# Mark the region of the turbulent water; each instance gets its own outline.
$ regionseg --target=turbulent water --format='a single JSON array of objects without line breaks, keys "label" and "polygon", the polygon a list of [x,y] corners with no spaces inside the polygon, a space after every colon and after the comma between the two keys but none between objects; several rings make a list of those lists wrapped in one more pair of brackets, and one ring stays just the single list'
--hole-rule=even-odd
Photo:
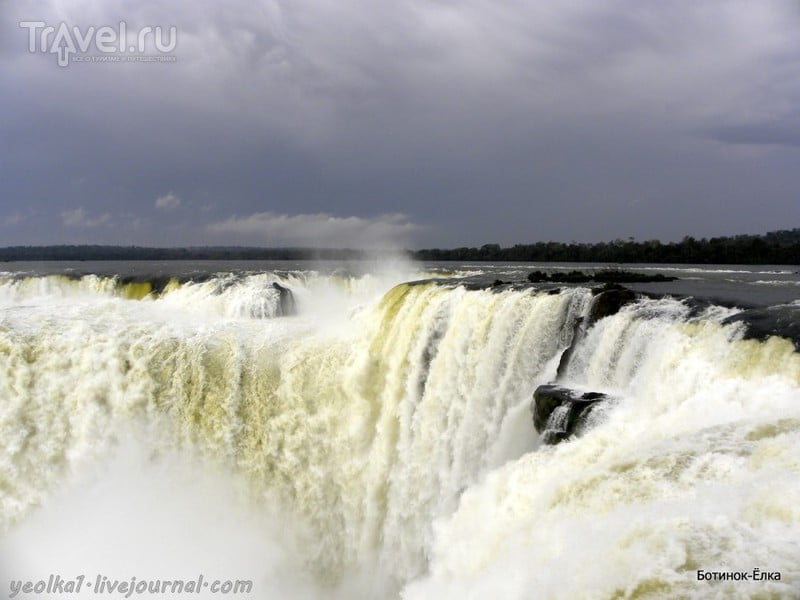
[{"label": "turbulent water", "polygon": [[[554,381],[562,352],[572,343],[575,320],[588,314],[591,290],[574,286],[553,293],[524,286],[480,289],[409,268],[363,274],[303,269],[155,278],[6,272],[0,278],[0,502],[0,575],[7,579],[104,574],[124,578],[213,576],[254,580],[253,598],[701,598],[800,597],[800,357],[791,341],[776,336],[763,341],[744,339],[743,325],[721,323],[740,309],[711,305],[701,310],[683,299],[643,297],[587,329],[558,383],[612,396],[583,435],[556,446],[541,446],[528,407],[536,386]],[[698,581],[697,571],[736,572],[756,569],[781,575],[767,581]],[[293,292],[297,314],[284,316],[275,282]]]}]

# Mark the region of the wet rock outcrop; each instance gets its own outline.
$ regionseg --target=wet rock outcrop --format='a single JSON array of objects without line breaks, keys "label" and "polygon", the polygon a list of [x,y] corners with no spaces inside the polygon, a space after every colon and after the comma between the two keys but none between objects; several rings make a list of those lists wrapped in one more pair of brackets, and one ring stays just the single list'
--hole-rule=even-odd
[{"label": "wet rock outcrop", "polygon": [[800,352],[800,304],[790,304],[745,310],[724,320],[722,324],[743,323],[745,327],[744,339],[756,339],[762,341],[773,335],[789,339],[793,342],[796,349]]},{"label": "wet rock outcrop", "polygon": [[616,314],[622,307],[635,301],[637,297],[636,293],[629,289],[617,284],[607,284],[606,286],[592,290],[594,295],[587,320],[587,326],[590,326],[602,318]]},{"label": "wet rock outcrop", "polygon": [[[599,392],[582,392],[556,384],[540,385],[534,392],[531,408],[535,428],[542,436],[543,444],[556,444],[572,436],[585,426],[589,416],[601,402],[609,398],[606,394]],[[590,327],[603,318],[614,315],[624,306],[636,301],[638,295],[629,289],[617,284],[608,284],[592,291],[594,296],[587,315],[575,320],[571,344],[563,351],[557,370],[557,379],[564,377],[574,352]]]},{"label": "wet rock outcrop", "polygon": [[577,270],[565,271],[546,272],[539,270],[528,273],[527,280],[533,283],[549,282],[566,283],[586,283],[592,281],[600,283],[658,283],[676,281],[677,277],[663,275],[659,273],[649,274],[610,269],[605,269],[594,272],[586,273]]},{"label": "wet rock outcrop", "polygon": [[279,292],[279,300],[277,316],[291,316],[296,314],[296,303],[292,291],[288,288],[276,282],[272,282],[272,287]]},{"label": "wet rock outcrop", "polygon": [[608,399],[608,395],[597,392],[583,392],[556,385],[541,385],[535,390],[531,406],[535,430],[542,435],[542,440],[544,444],[554,445],[572,436],[578,432],[585,426],[590,415],[600,402]]},{"label": "wet rock outcrop", "polygon": [[571,344],[562,354],[557,371],[557,377],[561,378],[565,373],[575,349],[589,328],[602,318],[616,314],[624,306],[633,302],[637,299],[637,294],[629,289],[617,284],[606,284],[605,286],[591,290],[594,296],[586,318],[577,318],[573,326],[573,332]]}]

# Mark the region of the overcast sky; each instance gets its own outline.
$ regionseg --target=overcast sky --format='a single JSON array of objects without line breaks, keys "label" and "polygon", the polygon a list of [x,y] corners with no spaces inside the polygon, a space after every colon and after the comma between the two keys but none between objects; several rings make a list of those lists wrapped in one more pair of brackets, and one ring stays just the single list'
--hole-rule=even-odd
[{"label": "overcast sky", "polygon": [[[0,0],[0,244],[101,243],[172,246],[185,245],[445,246],[518,243],[545,240],[676,239],[800,227],[800,1],[572,0],[561,1],[437,0],[175,0]],[[106,55],[93,46],[74,52],[65,68],[50,49],[29,53],[29,28],[19,22],[36,21],[58,28],[62,22],[86,36],[89,27],[126,25],[129,41],[145,26],[177,27],[177,47],[160,53],[148,37],[145,52],[170,62],[88,62]]]}]

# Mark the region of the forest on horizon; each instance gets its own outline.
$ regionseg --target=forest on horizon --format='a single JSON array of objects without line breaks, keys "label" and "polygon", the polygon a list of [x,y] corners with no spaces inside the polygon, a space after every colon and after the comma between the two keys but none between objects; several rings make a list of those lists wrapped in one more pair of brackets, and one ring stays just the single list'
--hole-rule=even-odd
[{"label": "forest on horizon", "polygon": [[[638,241],[633,239],[594,243],[540,242],[503,247],[498,244],[485,244],[479,247],[464,247],[448,249],[437,248],[404,251],[410,259],[429,261],[589,262],[614,263],[750,264],[800,264],[800,227],[789,230],[772,231],[762,235],[742,235],[696,239],[688,235],[680,241],[663,243],[658,240]],[[153,248],[132,246],[72,245],[55,245],[51,246],[19,246],[0,248],[0,261],[79,261],[138,260],[357,260],[370,258],[388,253],[354,249],[280,248],[257,247],[213,247]]]}]

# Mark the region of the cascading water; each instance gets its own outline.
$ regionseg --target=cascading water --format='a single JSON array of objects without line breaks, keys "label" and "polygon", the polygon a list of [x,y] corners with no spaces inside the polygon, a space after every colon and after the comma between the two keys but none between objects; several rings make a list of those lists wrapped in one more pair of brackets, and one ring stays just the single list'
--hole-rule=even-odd
[{"label": "cascading water", "polygon": [[[599,409],[592,429],[560,446],[540,447],[528,407],[533,388],[554,379],[562,351],[571,343],[576,319],[587,313],[592,293],[579,287],[549,294],[528,289],[473,289],[437,282],[395,285],[402,277],[330,277],[316,273],[219,275],[202,282],[171,281],[161,287],[92,276],[7,278],[0,282],[0,503],[8,540],[0,558],[13,553],[14,531],[50,506],[58,484],[108,452],[126,427],[147,427],[147,452],[190,451],[208,469],[230,470],[247,488],[251,505],[284,515],[313,582],[297,596],[502,598],[725,597],[755,593],[788,595],[800,579],[800,356],[786,339],[743,340],[741,327],[720,323],[735,310],[712,307],[696,316],[683,301],[643,299],[594,324],[583,334],[559,380],[570,386],[614,394],[614,405]],[[697,569],[754,568],[782,572],[782,580],[735,585],[697,583]],[[293,290],[299,315],[279,319],[280,296],[273,282]]]},{"label": "cascading water", "polygon": [[547,422],[545,431],[542,433],[543,441],[547,441],[549,439],[567,433],[568,422],[571,410],[570,406],[566,404],[562,404],[555,408]]}]

